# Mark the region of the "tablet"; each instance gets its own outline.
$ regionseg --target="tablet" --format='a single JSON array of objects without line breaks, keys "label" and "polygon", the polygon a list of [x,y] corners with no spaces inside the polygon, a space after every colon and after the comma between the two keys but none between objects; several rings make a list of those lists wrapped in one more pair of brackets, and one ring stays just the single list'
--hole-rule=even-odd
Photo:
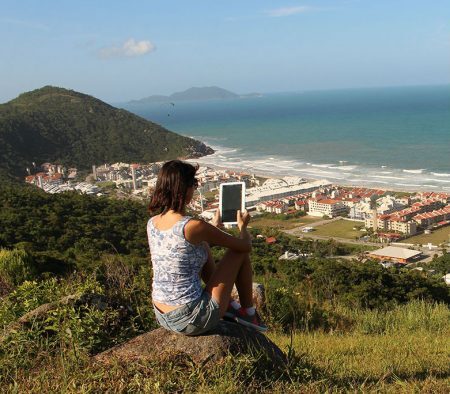
[{"label": "tablet", "polygon": [[229,183],[224,183],[220,184],[219,205],[221,219],[222,223],[233,224],[237,224],[236,218],[237,216],[237,210],[241,210],[241,213],[245,208],[245,182],[231,182]]}]

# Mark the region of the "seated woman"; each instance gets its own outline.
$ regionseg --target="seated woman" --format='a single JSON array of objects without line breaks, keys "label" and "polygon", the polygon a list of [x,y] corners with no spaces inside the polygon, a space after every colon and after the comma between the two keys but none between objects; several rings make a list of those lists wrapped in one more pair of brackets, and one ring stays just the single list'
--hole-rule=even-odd
[{"label": "seated woman", "polygon": [[[148,220],[147,231],[153,267],[152,299],[157,320],[164,328],[187,335],[197,335],[202,334],[215,327],[223,316],[260,331],[268,329],[262,322],[252,303],[252,271],[249,255],[251,248],[251,239],[247,229],[250,217],[247,212],[238,212],[237,219],[240,236],[234,237],[219,229],[220,218],[217,213],[212,224],[186,216],[186,205],[191,201],[198,182],[195,176],[198,167],[178,160],[165,162],[158,176],[156,187],[148,208],[152,214],[160,212]],[[208,245],[222,246],[228,249],[219,263],[215,264]],[[234,284],[236,284],[242,306],[229,298]],[[202,289],[200,276],[206,285]]]}]

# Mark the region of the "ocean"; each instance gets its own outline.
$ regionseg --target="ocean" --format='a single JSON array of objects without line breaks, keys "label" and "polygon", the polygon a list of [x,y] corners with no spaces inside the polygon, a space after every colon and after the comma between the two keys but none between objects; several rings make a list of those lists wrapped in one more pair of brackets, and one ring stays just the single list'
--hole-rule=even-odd
[{"label": "ocean", "polygon": [[208,164],[275,176],[291,175],[312,179],[325,179],[338,184],[378,187],[383,189],[412,190],[450,191],[450,85],[440,86],[401,87],[267,94],[257,97],[227,100],[125,105],[126,109],[178,133],[198,139],[215,149],[216,154],[198,159],[199,164]]}]

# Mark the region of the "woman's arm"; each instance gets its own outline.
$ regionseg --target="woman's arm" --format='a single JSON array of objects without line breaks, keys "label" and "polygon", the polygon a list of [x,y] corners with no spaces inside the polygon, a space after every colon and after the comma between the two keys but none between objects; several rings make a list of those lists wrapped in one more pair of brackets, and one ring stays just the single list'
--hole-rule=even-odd
[{"label": "woman's arm", "polygon": [[213,246],[222,246],[238,252],[250,252],[251,248],[251,237],[247,230],[247,226],[251,216],[245,211],[242,215],[238,210],[237,218],[238,226],[240,230],[240,237],[235,237],[204,221],[203,220],[193,219],[188,222],[185,227],[185,237],[190,243],[197,244],[203,241],[207,242]]}]

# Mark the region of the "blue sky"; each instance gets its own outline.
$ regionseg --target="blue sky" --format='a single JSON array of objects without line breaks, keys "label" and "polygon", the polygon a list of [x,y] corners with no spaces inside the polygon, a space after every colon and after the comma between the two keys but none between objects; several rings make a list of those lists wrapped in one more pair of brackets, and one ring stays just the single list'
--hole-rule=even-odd
[{"label": "blue sky", "polygon": [[325,0],[293,1],[235,0],[221,1],[81,0],[74,1],[56,0],[0,0],[0,102],[5,102],[24,92],[50,84],[80,91],[110,102],[117,102],[159,94],[168,94],[194,86],[219,86],[239,93],[297,91],[304,90],[450,83],[450,0]]}]

